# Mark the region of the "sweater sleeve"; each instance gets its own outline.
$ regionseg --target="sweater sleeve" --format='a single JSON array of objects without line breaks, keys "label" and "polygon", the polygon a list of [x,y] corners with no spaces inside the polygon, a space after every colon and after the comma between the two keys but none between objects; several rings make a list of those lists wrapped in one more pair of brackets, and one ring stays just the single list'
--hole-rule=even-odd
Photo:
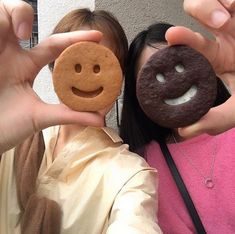
[{"label": "sweater sleeve", "polygon": [[109,226],[106,234],[140,234],[147,233],[149,234],[162,233],[157,223],[157,217],[156,217],[158,208],[157,197],[156,193],[157,189],[157,172],[153,169],[145,169],[140,171],[130,178],[127,182],[123,187],[117,196],[113,205],[110,217]]}]

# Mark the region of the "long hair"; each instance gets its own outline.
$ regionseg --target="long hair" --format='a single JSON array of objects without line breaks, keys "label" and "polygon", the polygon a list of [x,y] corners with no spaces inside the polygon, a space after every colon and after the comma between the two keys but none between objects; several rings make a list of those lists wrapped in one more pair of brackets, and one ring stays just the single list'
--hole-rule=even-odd
[{"label": "long hair", "polygon": [[[144,154],[144,146],[153,140],[159,142],[167,141],[166,140],[172,133],[172,129],[167,128],[159,125],[150,120],[143,111],[140,106],[136,94],[136,72],[138,61],[143,50],[147,46],[151,46],[154,44],[161,44],[166,43],[165,34],[168,29],[174,25],[166,23],[158,23],[151,25],[148,29],[141,32],[136,36],[130,45],[127,60],[127,66],[125,76],[125,81],[123,102],[122,117],[121,121],[120,134],[124,142],[125,143],[129,144],[130,150],[137,152],[143,156]],[[220,105],[227,100],[230,95],[228,91],[220,79],[217,79],[217,90],[218,88],[217,97],[214,106]]]}]

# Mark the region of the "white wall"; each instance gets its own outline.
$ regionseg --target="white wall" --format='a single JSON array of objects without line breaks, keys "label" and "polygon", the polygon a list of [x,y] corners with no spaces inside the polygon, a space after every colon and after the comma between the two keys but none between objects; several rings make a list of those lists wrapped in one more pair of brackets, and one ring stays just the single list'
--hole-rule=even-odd
[{"label": "white wall", "polygon": [[[46,37],[51,34],[52,30],[61,18],[67,13],[72,10],[76,8],[89,8],[93,10],[95,6],[95,0],[64,0],[66,1],[58,0],[38,0],[38,21],[39,41],[43,40]],[[38,75],[35,81],[34,86],[35,90],[42,100],[48,103],[58,103],[57,98],[54,92],[52,82],[51,75],[48,68],[44,67]]]}]

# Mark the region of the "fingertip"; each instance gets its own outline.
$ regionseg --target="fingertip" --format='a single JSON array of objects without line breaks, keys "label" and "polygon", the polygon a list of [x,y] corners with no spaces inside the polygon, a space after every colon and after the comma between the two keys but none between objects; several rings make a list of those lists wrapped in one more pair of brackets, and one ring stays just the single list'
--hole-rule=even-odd
[{"label": "fingertip", "polygon": [[165,38],[169,45],[170,44],[172,43],[170,43],[171,39],[171,35],[174,35],[174,28],[176,27],[171,27],[166,31],[165,35]]},{"label": "fingertip", "polygon": [[102,39],[103,37],[103,33],[97,30],[91,30],[89,31],[90,35],[89,37],[91,38],[87,40],[90,41],[91,41],[99,43]]},{"label": "fingertip", "polygon": [[194,124],[193,124],[189,126],[181,128],[178,129],[178,134],[182,137],[186,139],[189,139],[197,136],[202,134],[204,132],[198,127],[200,126],[196,123]]},{"label": "fingertip", "polygon": [[193,43],[191,42],[195,42],[195,33],[190,29],[183,26],[176,26],[168,29],[165,35],[165,37],[167,41],[170,45],[181,44],[185,44],[190,46]]},{"label": "fingertip", "polygon": [[95,35],[96,33],[97,39],[101,40],[102,36],[103,38],[103,33],[101,31],[95,30],[91,30],[89,31],[93,32]]},{"label": "fingertip", "polygon": [[25,40],[30,38],[32,32],[32,28],[34,17],[34,11],[31,5],[23,1],[17,1],[14,5],[10,6],[6,6],[12,19],[12,23],[15,34],[19,39]]},{"label": "fingertip", "polygon": [[208,25],[213,28],[218,29],[225,25],[231,17],[231,16],[227,11],[223,10],[216,10],[212,12],[211,16],[208,21]]},{"label": "fingertip", "polygon": [[171,27],[167,30],[165,34],[165,38],[167,41],[171,41],[172,37],[174,37],[175,33],[177,33],[177,31],[180,26],[174,26],[172,27]]}]

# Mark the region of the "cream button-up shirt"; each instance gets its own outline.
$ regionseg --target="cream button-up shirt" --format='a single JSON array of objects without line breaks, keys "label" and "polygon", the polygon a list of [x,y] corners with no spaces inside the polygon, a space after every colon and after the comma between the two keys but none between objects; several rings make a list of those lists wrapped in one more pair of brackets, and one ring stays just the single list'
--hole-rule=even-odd
[{"label": "cream button-up shirt", "polygon": [[[106,128],[96,128],[88,127],[71,140],[57,156],[53,162],[52,157],[52,153],[58,131],[58,127],[52,127],[43,131],[46,148],[42,163],[39,171],[37,183],[37,191],[38,195],[47,197],[57,202],[61,207],[63,213],[61,234],[68,234],[146,234],[161,233],[156,221],[156,213],[158,205],[156,199],[156,184],[158,180],[156,170],[149,167],[143,159],[137,155],[128,151],[128,146],[122,143],[121,139],[112,129]],[[13,167],[14,161],[14,149],[13,149],[2,155],[0,167],[0,234],[20,234],[20,209],[18,205],[15,180]]]}]

